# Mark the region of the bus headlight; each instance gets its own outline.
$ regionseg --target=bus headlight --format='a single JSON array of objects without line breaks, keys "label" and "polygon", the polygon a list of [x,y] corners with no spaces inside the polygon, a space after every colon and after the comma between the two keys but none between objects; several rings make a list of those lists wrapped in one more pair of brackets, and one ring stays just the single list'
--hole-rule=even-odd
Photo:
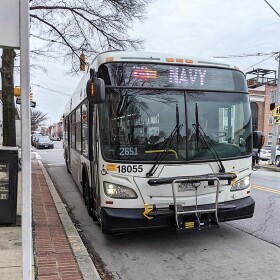
[{"label": "bus headlight", "polygon": [[236,191],[245,189],[249,187],[250,185],[250,175],[246,176],[241,179],[236,181],[232,186],[230,190],[232,191]]},{"label": "bus headlight", "polygon": [[109,198],[126,199],[135,199],[138,197],[134,190],[128,187],[123,186],[116,184],[105,182],[104,183],[104,189],[106,196],[111,197]]}]

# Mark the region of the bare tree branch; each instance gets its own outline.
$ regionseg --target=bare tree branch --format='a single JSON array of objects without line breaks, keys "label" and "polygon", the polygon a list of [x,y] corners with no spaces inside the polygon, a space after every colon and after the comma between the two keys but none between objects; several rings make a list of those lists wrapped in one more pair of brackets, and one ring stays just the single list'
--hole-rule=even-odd
[{"label": "bare tree branch", "polygon": [[35,18],[49,26],[59,34],[61,38],[65,43],[72,51],[78,58],[79,56],[74,49],[70,43],[69,44],[65,37],[55,26],[44,20],[35,15],[29,15],[34,18]]},{"label": "bare tree branch", "polygon": [[62,52],[65,61],[72,61],[72,71],[78,71],[78,65],[77,61],[82,49],[86,50],[87,58],[90,59],[99,52],[112,49],[123,49],[121,50],[131,49],[136,50],[142,47],[142,40],[131,38],[128,34],[128,30],[132,29],[134,20],[144,20],[146,6],[155,0],[136,0],[132,1],[114,0],[32,0],[30,7],[30,11],[32,35],[41,41],[45,49],[49,51],[60,50],[60,58]]}]

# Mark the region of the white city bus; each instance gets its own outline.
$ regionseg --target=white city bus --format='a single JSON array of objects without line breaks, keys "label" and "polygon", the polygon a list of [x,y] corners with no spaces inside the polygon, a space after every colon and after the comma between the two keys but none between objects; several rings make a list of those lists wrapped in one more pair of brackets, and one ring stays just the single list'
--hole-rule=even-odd
[{"label": "white city bus", "polygon": [[221,222],[253,217],[255,201],[251,197],[251,187],[250,180],[253,145],[259,149],[262,137],[260,132],[252,133],[250,105],[244,74],[236,67],[216,60],[170,54],[112,51],[98,54],[67,104],[64,113],[64,154],[68,172],[70,172],[83,195],[88,212],[99,221],[103,232],[112,233],[174,226],[178,230],[217,226]]}]

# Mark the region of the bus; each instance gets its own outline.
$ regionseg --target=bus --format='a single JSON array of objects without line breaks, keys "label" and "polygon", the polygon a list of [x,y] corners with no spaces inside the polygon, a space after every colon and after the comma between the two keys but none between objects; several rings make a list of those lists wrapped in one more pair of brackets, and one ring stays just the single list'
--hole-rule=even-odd
[{"label": "bus", "polygon": [[216,227],[222,222],[253,217],[255,201],[251,196],[251,186],[250,179],[253,147],[260,148],[262,141],[262,132],[252,132],[252,126],[249,96],[244,75],[238,68],[226,62],[184,55],[157,53],[117,51],[109,51],[97,55],[91,64],[65,107],[64,118],[64,154],[67,170],[73,177],[84,198],[88,213],[99,222],[103,233],[115,233],[167,227],[174,227],[177,231],[210,227]]}]

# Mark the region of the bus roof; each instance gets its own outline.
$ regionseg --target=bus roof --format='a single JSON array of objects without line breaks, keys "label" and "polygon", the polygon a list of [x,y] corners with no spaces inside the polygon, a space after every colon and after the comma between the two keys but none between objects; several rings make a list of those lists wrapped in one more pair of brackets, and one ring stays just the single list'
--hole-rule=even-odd
[{"label": "bus roof", "polygon": [[217,59],[209,58],[198,57],[181,54],[164,53],[148,52],[139,52],[133,51],[135,52],[119,51],[107,51],[97,55],[94,60],[92,66],[98,66],[104,63],[109,62],[134,62],[157,63],[165,63],[163,64],[169,63],[183,65],[192,65],[221,67],[238,69],[237,67],[226,61],[222,61]]},{"label": "bus roof", "polygon": [[198,57],[186,55],[178,54],[166,53],[148,52],[126,51],[116,51],[106,51],[97,55],[86,72],[77,86],[69,101],[67,103],[65,107],[65,113],[66,115],[77,105],[86,97],[85,90],[86,83],[89,78],[89,69],[93,68],[98,71],[99,66],[105,63],[114,62],[141,62],[148,63],[169,64],[187,65],[189,66],[194,65],[198,66],[219,67],[239,70],[237,67],[226,61],[222,61],[217,59]]}]

